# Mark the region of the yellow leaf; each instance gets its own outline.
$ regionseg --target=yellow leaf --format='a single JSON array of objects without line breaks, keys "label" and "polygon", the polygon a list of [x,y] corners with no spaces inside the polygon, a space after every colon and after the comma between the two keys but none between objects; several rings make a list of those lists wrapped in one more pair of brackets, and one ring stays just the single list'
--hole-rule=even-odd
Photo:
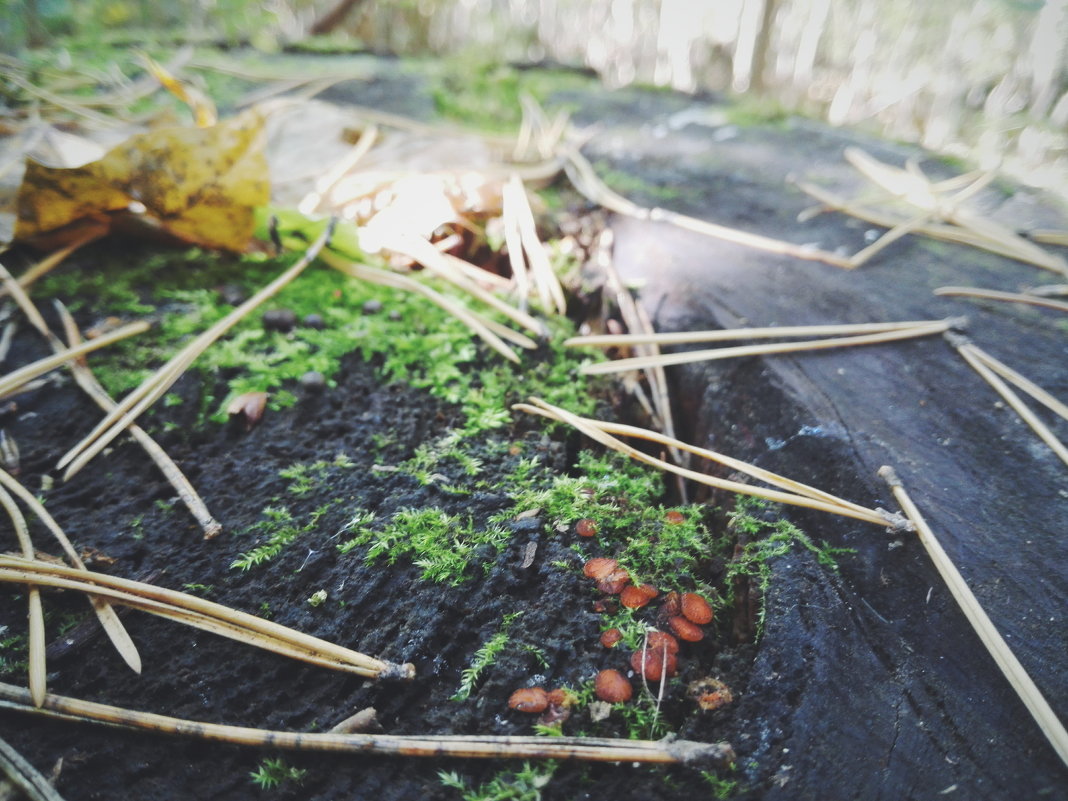
[{"label": "yellow leaf", "polygon": [[136,135],[95,161],[74,169],[51,168],[30,159],[18,194],[15,238],[45,247],[67,239],[70,229],[103,222],[113,226],[120,218],[139,217],[168,235],[205,247],[243,252],[253,234],[253,209],[269,202],[268,166],[265,156],[262,118],[253,110],[211,127],[164,128]]}]

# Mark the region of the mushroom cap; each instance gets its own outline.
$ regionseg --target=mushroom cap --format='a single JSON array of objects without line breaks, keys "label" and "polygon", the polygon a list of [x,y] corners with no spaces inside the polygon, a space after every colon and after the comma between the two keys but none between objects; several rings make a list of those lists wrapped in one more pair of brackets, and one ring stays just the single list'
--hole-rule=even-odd
[{"label": "mushroom cap", "polygon": [[681,596],[680,600],[682,615],[693,623],[701,625],[706,624],[711,622],[714,614],[712,608],[706,599],[695,593],[686,593]]},{"label": "mushroom cap", "polygon": [[659,681],[664,677],[672,677],[677,671],[677,658],[675,654],[646,649],[636,651],[632,656],[630,661],[632,669],[639,675],[643,675],[648,681]]},{"label": "mushroom cap", "polygon": [[644,584],[642,585],[630,585],[623,588],[620,594],[620,601],[623,606],[634,609],[640,608],[648,604],[651,599],[658,593],[650,584]]},{"label": "mushroom cap", "polygon": [[679,644],[677,639],[672,635],[668,633],[660,631],[651,631],[647,636],[647,647],[650,651],[654,650],[658,652],[665,650],[671,654],[676,655],[679,650]]},{"label": "mushroom cap", "polygon": [[513,692],[509,699],[508,704],[510,708],[520,712],[535,714],[543,712],[549,705],[548,694],[542,687],[531,687],[527,688],[520,688]]},{"label": "mushroom cap", "polygon": [[674,633],[679,639],[692,642],[700,641],[704,636],[704,632],[700,627],[684,617],[680,616],[669,618],[668,622]]},{"label": "mushroom cap", "polygon": [[619,593],[630,584],[630,578],[629,574],[625,569],[617,568],[599,580],[597,586],[600,591],[609,595],[614,595]]},{"label": "mushroom cap", "polygon": [[598,699],[610,703],[622,703],[630,700],[633,694],[632,684],[616,669],[606,669],[598,673],[595,679],[595,693]]},{"label": "mushroom cap", "polygon": [[597,580],[602,579],[619,568],[619,564],[617,560],[605,557],[597,557],[591,559],[586,562],[583,568],[583,572],[586,577]]},{"label": "mushroom cap", "polygon": [[600,636],[600,644],[606,648],[611,648],[616,646],[622,639],[622,632],[617,628],[611,628],[602,632]]},{"label": "mushroom cap", "polygon": [[577,521],[576,526],[576,533],[582,537],[594,537],[598,532],[598,525],[596,521],[590,518],[584,518]]}]

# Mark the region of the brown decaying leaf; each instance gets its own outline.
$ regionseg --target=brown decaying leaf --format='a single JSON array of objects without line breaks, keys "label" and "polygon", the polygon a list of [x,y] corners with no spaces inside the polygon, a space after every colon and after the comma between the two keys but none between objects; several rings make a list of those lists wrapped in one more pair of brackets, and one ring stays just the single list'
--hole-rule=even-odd
[{"label": "brown decaying leaf", "polygon": [[262,117],[252,110],[214,126],[165,128],[131,137],[96,161],[74,168],[54,168],[29,159],[17,200],[16,239],[45,247],[64,241],[66,232],[89,225],[111,228],[120,217],[139,219],[171,236],[196,245],[242,252],[254,232],[253,208],[269,203],[268,169],[263,149],[264,142]]}]

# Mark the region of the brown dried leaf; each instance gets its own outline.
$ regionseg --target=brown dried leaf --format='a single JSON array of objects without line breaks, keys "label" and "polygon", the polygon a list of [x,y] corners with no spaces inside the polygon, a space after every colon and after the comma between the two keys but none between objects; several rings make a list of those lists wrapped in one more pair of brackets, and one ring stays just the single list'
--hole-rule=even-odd
[{"label": "brown dried leaf", "polygon": [[164,128],[133,136],[97,160],[76,168],[53,168],[30,159],[18,194],[15,239],[50,248],[65,241],[73,230],[92,224],[113,229],[119,218],[138,218],[170,236],[199,246],[243,252],[253,234],[253,208],[268,204],[269,194],[262,117],[252,110],[215,126]]}]

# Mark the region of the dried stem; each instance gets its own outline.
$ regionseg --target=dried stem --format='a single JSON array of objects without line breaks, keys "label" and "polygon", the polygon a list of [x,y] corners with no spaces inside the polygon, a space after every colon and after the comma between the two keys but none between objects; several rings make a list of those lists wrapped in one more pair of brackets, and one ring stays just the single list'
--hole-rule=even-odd
[{"label": "dried stem", "polygon": [[887,482],[905,514],[915,527],[916,532],[950,591],[986,648],[1034,718],[1061,759],[1068,765],[1068,732],[988,616],[916,507],[892,467],[883,466],[878,473]]},{"label": "dried stem", "polygon": [[191,721],[49,694],[42,709],[31,707],[26,690],[6,684],[0,684],[0,707],[66,720],[102,723],[116,727],[190,736],[205,740],[272,749],[427,757],[555,759],[573,761],[667,764],[685,764],[700,768],[725,767],[733,762],[735,755],[728,743],[710,744],[679,740],[650,741],[576,737],[505,736],[458,736],[315,733],[276,731]]},{"label": "dried stem", "polygon": [[751,345],[664,354],[654,357],[637,357],[584,365],[582,373],[589,375],[612,373],[645,368],[655,365],[667,366],[704,361],[825,349],[832,348],[876,344],[943,333],[959,323],[951,319],[880,333],[856,336],[794,342]]},{"label": "dried stem", "polygon": [[66,467],[65,480],[73,476],[170,388],[201,353],[246,316],[300,275],[307,266],[312,263],[332,234],[333,228],[332,222],[307,250],[300,260],[207,330],[199,335],[161,368],[125,397],[86,437],[63,456],[57,466],[61,468]]}]

